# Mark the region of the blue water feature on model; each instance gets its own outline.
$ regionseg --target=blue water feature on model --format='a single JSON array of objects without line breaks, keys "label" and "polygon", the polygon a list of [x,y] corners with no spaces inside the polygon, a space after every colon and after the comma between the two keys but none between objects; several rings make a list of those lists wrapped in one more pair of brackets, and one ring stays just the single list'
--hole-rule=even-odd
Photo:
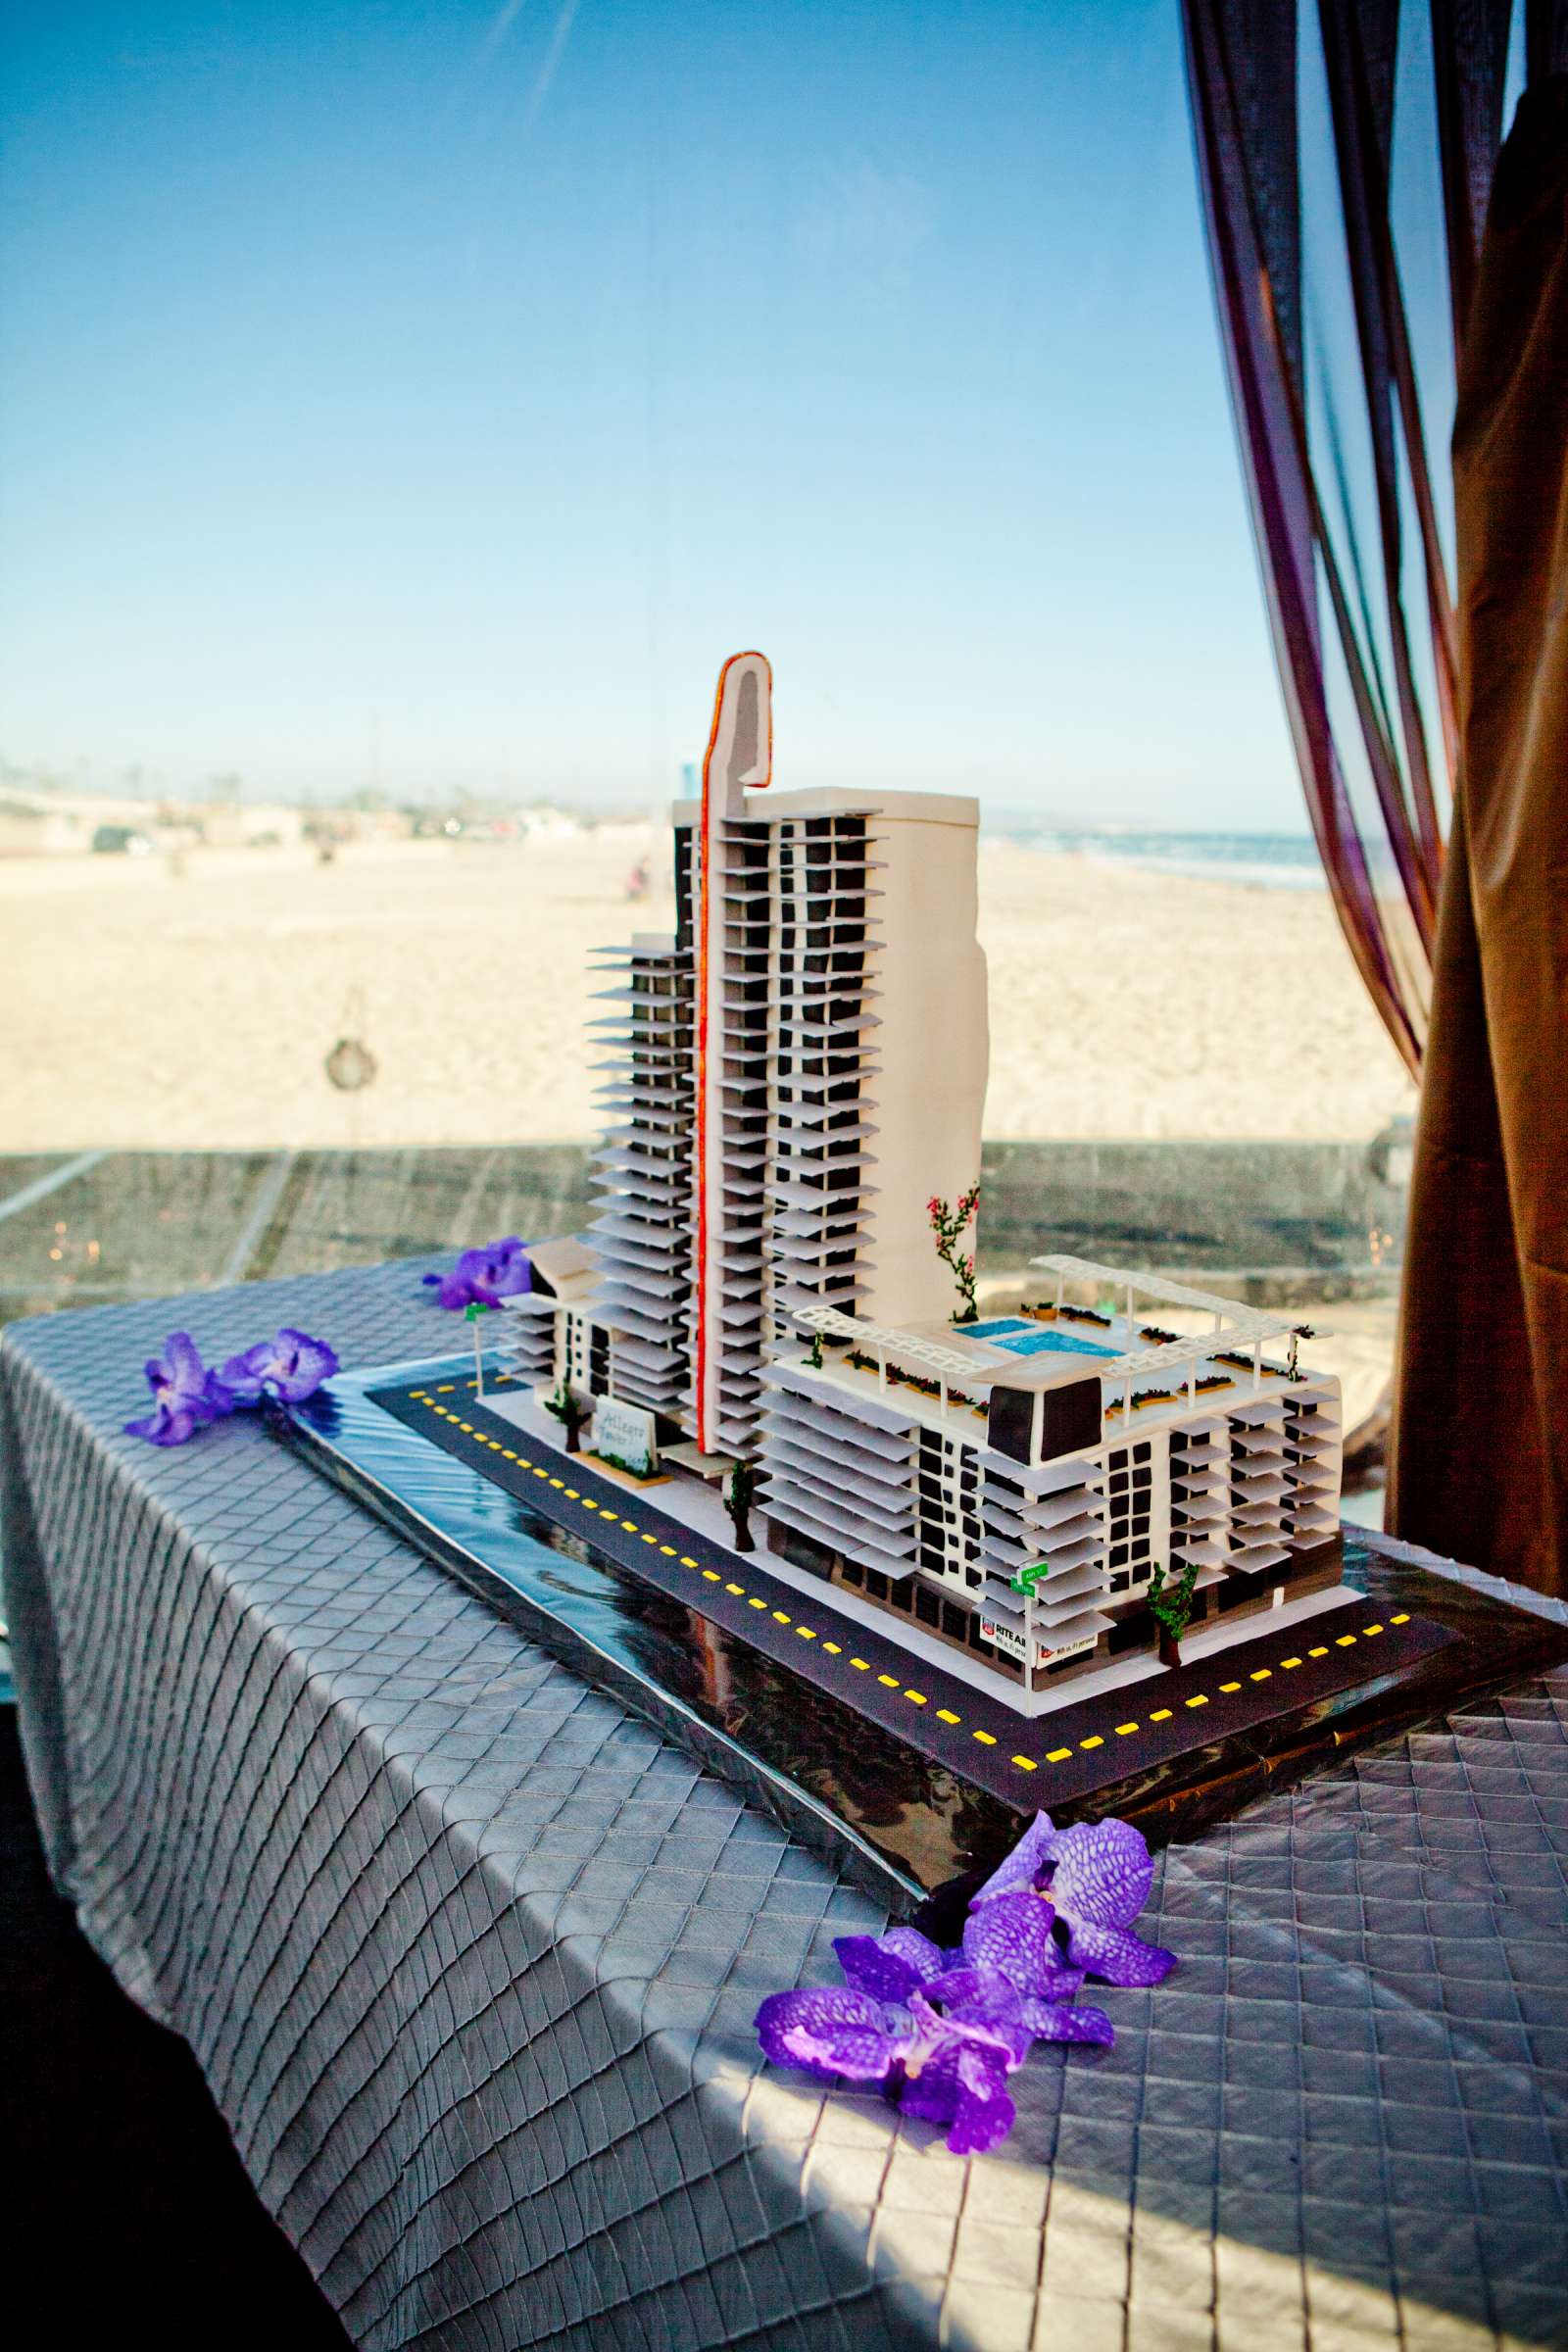
[{"label": "blue water feature on model", "polygon": [[989,1340],[1009,1352],[1022,1355],[1044,1352],[1075,1353],[1108,1358],[1120,1352],[1116,1348],[1098,1344],[1061,1331],[1022,1319],[1004,1318],[987,1323],[972,1324],[964,1327],[964,1337]]}]

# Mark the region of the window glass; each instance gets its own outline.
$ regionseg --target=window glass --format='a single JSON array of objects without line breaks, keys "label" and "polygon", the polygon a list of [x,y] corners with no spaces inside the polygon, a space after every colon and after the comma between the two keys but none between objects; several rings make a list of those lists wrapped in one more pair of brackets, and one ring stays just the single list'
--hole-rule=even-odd
[{"label": "window glass", "polygon": [[[1333,1322],[1352,1425],[1386,1378],[1411,1094],[1343,947],[1302,818],[1256,586],[1199,224],[1174,6],[937,0],[907,10],[472,5],[116,8],[75,0],[6,17],[0,232],[0,1315],[581,1228],[598,1124],[593,949],[689,923],[692,838],[670,835],[667,805],[695,791],[718,661],[752,643],[773,658],[778,785],[975,795],[981,807],[978,925],[990,966],[991,1054],[979,1247],[982,1310],[1027,1298],[1029,1256],[1052,1247],[1178,1273]],[[793,947],[799,971],[856,970],[877,899],[852,897]],[[797,837],[798,878],[834,854],[816,819]]]}]

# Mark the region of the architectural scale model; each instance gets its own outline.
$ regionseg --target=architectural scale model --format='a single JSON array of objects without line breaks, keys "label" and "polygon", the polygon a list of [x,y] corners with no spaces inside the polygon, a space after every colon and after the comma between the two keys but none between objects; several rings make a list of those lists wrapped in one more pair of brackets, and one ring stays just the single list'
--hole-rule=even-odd
[{"label": "architectural scale model", "polygon": [[738,1465],[776,1574],[932,1655],[1027,1715],[1173,1654],[1173,1632],[1214,1648],[1245,1638],[1259,1611],[1315,1614],[1340,1600],[1341,1407],[1336,1380],[1298,1370],[1289,1316],[1251,1310],[1183,1286],[1060,1255],[1036,1258],[1040,1295],[1015,1313],[977,1320],[933,1236],[933,1215],[977,1186],[988,1054],[985,963],[976,939],[977,803],[921,794],[777,792],[771,785],[770,670],[760,654],[741,654],[722,670],[700,802],[674,808],[675,931],[611,954],[600,1212],[587,1236],[531,1250],[533,1292],[508,1303],[502,1357],[528,1395],[508,1411],[593,1416],[586,1446],[620,1474],[661,1477],[660,1507],[708,1533],[724,1530]]}]

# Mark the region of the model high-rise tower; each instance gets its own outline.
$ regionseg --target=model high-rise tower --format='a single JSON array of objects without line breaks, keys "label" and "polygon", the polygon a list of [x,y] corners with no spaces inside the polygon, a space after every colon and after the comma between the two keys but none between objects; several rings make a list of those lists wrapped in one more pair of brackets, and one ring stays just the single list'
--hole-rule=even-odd
[{"label": "model high-rise tower", "polygon": [[675,807],[676,935],[639,939],[604,959],[615,978],[603,1030],[612,1053],[604,1096],[612,1120],[598,1161],[604,1204],[592,1230],[603,1276],[591,1316],[609,1332],[614,1395],[680,1423],[704,1454],[743,1454],[755,1444],[766,1347],[796,1332],[795,1311],[816,1305],[884,1320],[944,1318],[954,1304],[951,1279],[934,1254],[925,1205],[934,1193],[955,1198],[977,1178],[988,1053],[985,962],[975,937],[977,804],[924,794],[779,793],[771,787],[770,672],[760,654],[735,656],[721,673],[700,802]]}]

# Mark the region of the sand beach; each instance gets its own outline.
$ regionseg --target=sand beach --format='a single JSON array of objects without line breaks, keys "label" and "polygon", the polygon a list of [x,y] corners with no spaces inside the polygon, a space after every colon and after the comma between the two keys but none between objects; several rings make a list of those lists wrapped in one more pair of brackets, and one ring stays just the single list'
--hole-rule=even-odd
[{"label": "sand beach", "polygon": [[[0,1151],[570,1142],[595,1131],[590,952],[672,921],[662,833],[623,825],[519,844],[403,842],[346,847],[326,865],[303,848],[191,851],[178,871],[167,858],[87,856],[0,860]],[[980,851],[980,925],[991,975],[992,1055],[985,1133],[996,1138],[1367,1139],[1415,1099],[1346,954],[1326,893],[1144,872],[988,839]],[[323,1062],[341,1036],[358,1035],[375,1059],[374,1081],[354,1094],[333,1091]],[[630,905],[623,881],[645,852],[657,877],[652,898]]]}]

